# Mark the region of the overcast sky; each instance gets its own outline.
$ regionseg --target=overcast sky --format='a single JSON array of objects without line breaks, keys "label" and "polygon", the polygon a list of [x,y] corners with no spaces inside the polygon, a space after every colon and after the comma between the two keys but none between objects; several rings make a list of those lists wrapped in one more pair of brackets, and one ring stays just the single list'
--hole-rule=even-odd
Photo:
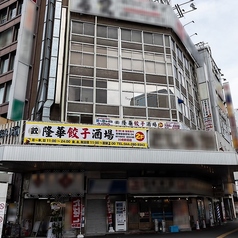
[{"label": "overcast sky", "polygon": [[[185,29],[189,35],[193,35],[191,38],[194,44],[201,42],[207,43],[211,48],[213,58],[219,68],[224,75],[223,78],[227,79],[230,85],[233,103],[234,108],[238,108],[238,11],[238,0],[195,0],[191,2],[188,0],[172,0],[172,5],[186,3],[186,4],[179,6],[186,11],[190,11],[190,4],[194,3],[197,9],[197,10],[184,14],[184,18],[180,19],[184,26],[187,22],[189,24],[185,26]],[[195,23],[189,23],[189,21],[194,21]],[[197,33],[197,36],[192,34]]]}]

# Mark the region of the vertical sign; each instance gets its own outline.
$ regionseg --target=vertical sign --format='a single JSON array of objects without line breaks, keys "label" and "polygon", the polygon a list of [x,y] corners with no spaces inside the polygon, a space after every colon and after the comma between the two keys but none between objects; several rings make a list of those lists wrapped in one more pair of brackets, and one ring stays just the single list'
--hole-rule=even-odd
[{"label": "vertical sign", "polygon": [[72,218],[71,227],[74,228],[81,228],[81,219],[82,211],[81,213],[82,203],[81,205],[82,200],[81,198],[77,198],[72,200]]},{"label": "vertical sign", "polygon": [[206,100],[202,100],[201,103],[203,115],[203,118],[206,132],[207,131],[213,131],[213,122],[212,115],[209,102],[208,99],[204,99]]},{"label": "vertical sign", "polygon": [[7,192],[8,184],[6,183],[0,183],[0,237],[1,237],[3,226],[4,219],[6,206],[6,202]]},{"label": "vertical sign", "polygon": [[111,208],[111,204],[110,200],[109,195],[106,196],[107,206],[107,212],[108,224],[109,232],[113,232],[114,231],[113,228],[112,215]]}]

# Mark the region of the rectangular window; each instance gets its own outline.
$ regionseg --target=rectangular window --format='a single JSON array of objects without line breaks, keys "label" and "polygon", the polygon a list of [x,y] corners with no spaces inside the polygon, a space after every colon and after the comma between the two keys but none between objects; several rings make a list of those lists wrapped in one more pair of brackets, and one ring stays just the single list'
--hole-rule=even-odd
[{"label": "rectangular window", "polygon": [[18,35],[20,24],[17,24],[16,26],[15,24],[13,36],[13,41],[12,39],[13,42],[18,40]]},{"label": "rectangular window", "polygon": [[163,46],[163,35],[158,34],[154,34],[154,43],[155,45],[159,45]]},{"label": "rectangular window", "polygon": [[3,102],[4,92],[5,85],[3,84],[2,84],[0,86],[0,104],[4,103]]},{"label": "rectangular window", "polygon": [[5,102],[9,102],[9,97],[11,89],[12,82],[7,82],[6,87],[5,98]]},{"label": "rectangular window", "polygon": [[150,73],[154,74],[155,72],[155,63],[151,61],[146,61],[145,64],[146,68],[146,72],[149,73]]},{"label": "rectangular window", "polygon": [[10,20],[16,17],[17,11],[17,9],[16,4],[12,4],[9,8],[9,14],[8,19]]},{"label": "rectangular window", "polygon": [[22,11],[23,0],[19,0],[21,1],[18,1],[18,5],[17,14],[20,15]]},{"label": "rectangular window", "polygon": [[12,27],[0,33],[0,49],[3,48],[8,45],[12,43],[13,28]]},{"label": "rectangular window", "polygon": [[5,24],[3,23],[7,22],[7,8],[3,9],[0,13],[0,24]]},{"label": "rectangular window", "polygon": [[123,29],[121,31],[121,39],[125,41],[131,41],[131,30],[127,30]]},{"label": "rectangular window", "polygon": [[0,65],[0,74],[3,74],[7,72],[8,71],[9,61],[9,56],[8,55],[6,56],[1,58]]},{"label": "rectangular window", "polygon": [[9,67],[9,71],[12,70],[13,70],[15,61],[15,54],[17,53],[13,52],[12,51],[10,58]]},{"label": "rectangular window", "polygon": [[145,31],[143,35],[144,37],[144,43],[147,44],[153,44],[153,34],[151,33],[145,33]]}]

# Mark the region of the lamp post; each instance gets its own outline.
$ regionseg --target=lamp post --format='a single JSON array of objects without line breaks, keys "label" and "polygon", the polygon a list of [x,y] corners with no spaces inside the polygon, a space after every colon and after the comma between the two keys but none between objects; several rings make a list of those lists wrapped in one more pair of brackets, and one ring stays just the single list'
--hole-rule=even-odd
[{"label": "lamp post", "polygon": [[188,37],[192,38],[191,37],[198,34],[196,33],[193,34]]},{"label": "lamp post", "polygon": [[182,26],[184,27],[189,24],[192,23],[196,23],[193,21],[191,21]]}]

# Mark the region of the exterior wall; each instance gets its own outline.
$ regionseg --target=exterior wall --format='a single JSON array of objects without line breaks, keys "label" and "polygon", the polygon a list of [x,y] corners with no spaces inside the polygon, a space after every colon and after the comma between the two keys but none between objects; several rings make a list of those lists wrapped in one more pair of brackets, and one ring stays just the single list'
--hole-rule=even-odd
[{"label": "exterior wall", "polygon": [[[134,118],[149,120],[157,119],[171,121],[177,121],[181,122],[189,128],[196,129],[201,127],[198,115],[199,105],[196,89],[196,80],[191,59],[186,57],[186,52],[182,53],[182,51],[172,38],[171,33],[159,28],[141,26],[131,23],[124,24],[123,22],[110,20],[110,27],[106,19],[88,17],[83,15],[82,17],[74,14],[74,20],[70,23],[71,27],[69,65],[68,89],[66,95],[66,108],[67,116],[66,120],[69,122],[93,123],[95,117]],[[182,100],[183,103],[178,103],[178,98]]]},{"label": "exterior wall", "polygon": [[16,53],[17,43],[18,37],[18,33],[20,26],[21,17],[22,9],[22,1],[6,1],[0,4],[0,40],[1,38],[0,45],[0,103],[0,115],[7,118],[8,107],[9,101],[10,91],[12,83],[14,62]]},{"label": "exterior wall", "polygon": [[203,118],[205,125],[205,130],[214,130],[221,134],[227,142],[231,144],[230,127],[227,110],[225,106],[225,97],[223,89],[221,74],[211,54],[211,50],[209,46],[203,43],[196,45],[201,56],[204,60],[203,64],[197,69],[198,73],[199,91],[201,99],[202,105]]}]

